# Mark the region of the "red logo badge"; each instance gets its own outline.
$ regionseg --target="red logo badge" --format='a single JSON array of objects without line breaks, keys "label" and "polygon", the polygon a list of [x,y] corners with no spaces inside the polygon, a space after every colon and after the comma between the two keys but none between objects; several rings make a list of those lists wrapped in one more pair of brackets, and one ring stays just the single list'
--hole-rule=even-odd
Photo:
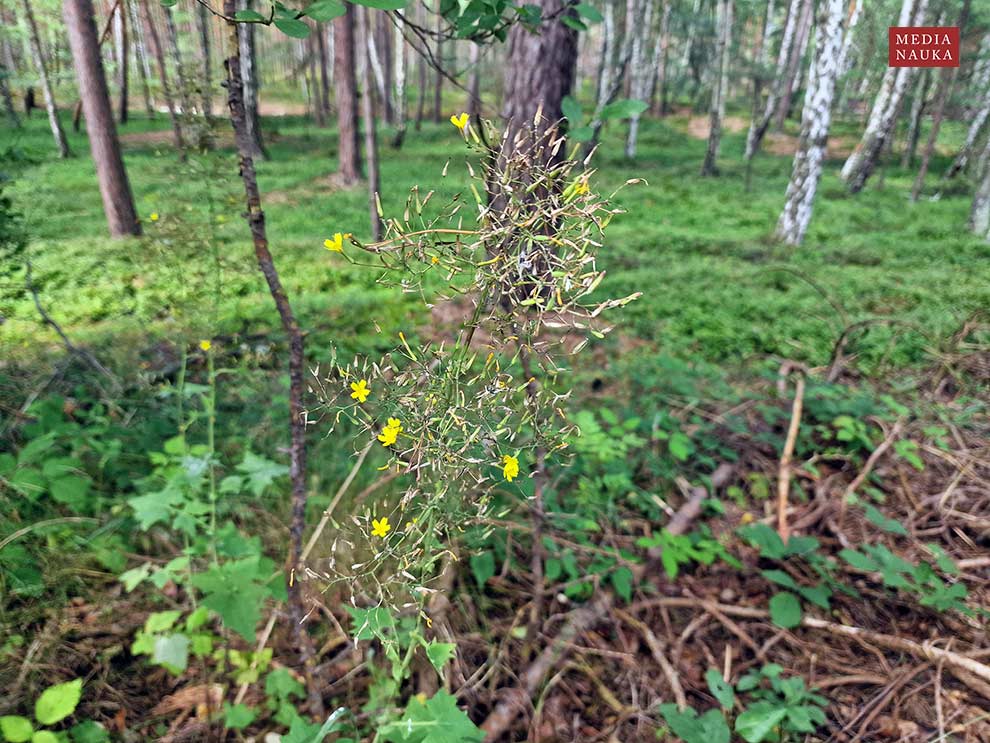
[{"label": "red logo badge", "polygon": [[888,65],[894,67],[959,67],[960,32],[959,27],[890,27],[888,33]]}]

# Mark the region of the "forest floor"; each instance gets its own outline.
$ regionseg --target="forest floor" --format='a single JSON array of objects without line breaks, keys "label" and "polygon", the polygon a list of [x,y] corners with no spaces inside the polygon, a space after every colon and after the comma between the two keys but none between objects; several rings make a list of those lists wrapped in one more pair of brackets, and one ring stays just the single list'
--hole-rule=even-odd
[{"label": "forest floor", "polygon": [[[525,635],[534,586],[528,567],[526,489],[505,492],[505,529],[481,525],[465,530],[458,568],[445,573],[451,604],[434,615],[435,636],[457,643],[457,655],[443,682],[476,723],[505,724],[504,740],[586,741],[718,740],[709,710],[739,724],[767,724],[767,740],[990,741],[990,416],[990,245],[967,234],[968,185],[953,181],[936,199],[906,200],[914,172],[889,164],[853,199],[836,176],[856,126],[840,123],[807,242],[799,251],[785,250],[770,240],[791,165],[783,150],[757,157],[748,191],[742,157],[746,119],[728,121],[718,179],[699,178],[705,118],[680,116],[644,122],[636,161],[622,158],[620,126],[606,132],[595,180],[606,194],[634,176],[648,182],[621,189],[615,200],[628,211],[609,227],[603,295],[645,294],[613,317],[618,329],[573,369],[569,413],[582,427],[570,467],[559,469],[548,511],[546,612],[536,640]],[[0,478],[35,468],[24,451],[97,452],[85,500],[19,502],[16,489],[0,489],[0,564],[8,593],[0,599],[0,714],[23,714],[47,683],[81,676],[87,681],[79,714],[131,739],[240,739],[285,728],[269,678],[281,668],[299,669],[286,621],[275,622],[265,675],[221,665],[208,654],[177,675],[130,651],[149,613],[182,606],[178,589],[124,591],[117,576],[148,557],[163,566],[183,551],[177,533],[136,531],[125,504],[159,473],[154,463],[184,421],[171,391],[179,375],[202,386],[208,369],[195,344],[210,337],[221,366],[217,440],[231,473],[248,452],[280,461],[285,391],[278,325],[246,239],[235,160],[225,149],[177,161],[161,118],[128,123],[121,136],[146,238],[109,242],[84,138],[72,134],[73,160],[52,159],[43,121],[0,136],[12,203],[22,214],[38,297],[73,342],[91,350],[113,377],[85,370],[41,321],[19,265],[8,265],[0,285]],[[274,255],[307,334],[310,366],[390,350],[399,330],[414,340],[442,332],[419,297],[381,286],[376,272],[340,261],[321,246],[334,232],[367,233],[367,193],[334,185],[334,136],[300,117],[265,119],[270,160],[258,165]],[[370,702],[383,686],[372,643],[348,641],[344,592],[306,585],[321,688],[328,705],[349,707],[363,736],[375,729]],[[428,123],[396,153],[382,146],[382,206],[393,214],[416,183],[447,197],[466,185],[456,130]],[[277,478],[260,497],[238,502],[228,516],[283,561],[288,486]],[[311,435],[311,516],[318,516],[350,467],[350,449],[321,429]],[[794,536],[784,545],[775,534],[781,456],[792,421],[799,424],[786,517]],[[246,729],[212,723],[210,710],[233,701],[246,681],[242,702],[255,714]],[[436,678],[421,672],[402,686],[402,696],[434,690]],[[657,705],[682,700],[704,718]],[[249,645],[221,629],[224,644],[249,652]],[[202,417],[181,430],[202,439]],[[361,508],[361,495],[342,501],[341,510]],[[352,492],[371,484],[366,466]]]}]

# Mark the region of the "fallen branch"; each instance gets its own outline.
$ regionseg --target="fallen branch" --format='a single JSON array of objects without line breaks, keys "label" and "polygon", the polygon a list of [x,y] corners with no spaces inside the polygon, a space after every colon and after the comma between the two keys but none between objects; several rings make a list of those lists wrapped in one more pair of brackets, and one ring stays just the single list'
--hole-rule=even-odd
[{"label": "fallen branch", "polygon": [[872,471],[877,462],[880,458],[894,442],[899,435],[904,425],[904,419],[902,418],[896,421],[890,432],[876,449],[871,453],[859,474],[854,479],[847,487],[843,495],[843,505],[849,496],[853,494],[863,483]]},{"label": "fallen branch", "polygon": [[782,541],[786,543],[789,537],[789,530],[787,520],[787,513],[792,467],[792,458],[800,425],[805,387],[805,378],[803,372],[797,378],[790,422],[778,470],[778,532]]}]

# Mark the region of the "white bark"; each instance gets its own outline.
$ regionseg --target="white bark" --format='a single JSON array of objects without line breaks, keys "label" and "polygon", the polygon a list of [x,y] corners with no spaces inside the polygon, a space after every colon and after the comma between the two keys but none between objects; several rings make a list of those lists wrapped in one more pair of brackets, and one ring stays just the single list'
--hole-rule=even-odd
[{"label": "white bark", "polygon": [[67,158],[70,154],[68,143],[60,121],[42,48],[37,26],[29,0],[24,0],[24,16],[27,24],[29,48],[39,77],[45,102],[46,110],[54,139],[61,158]]},{"label": "white bark", "polygon": [[[635,25],[630,28],[632,35],[632,42],[630,62],[630,99],[647,102],[650,93],[651,71],[651,66],[647,64],[649,44],[653,21],[653,2],[647,2],[642,10],[642,16]],[[625,155],[631,159],[635,156],[639,124],[641,114],[636,113],[630,119],[629,128],[625,150]]]},{"label": "white bark", "polygon": [[990,137],[988,137],[980,160],[981,170],[973,200],[970,217],[970,227],[972,231],[990,241]]},{"label": "white bark", "polygon": [[785,204],[776,229],[778,238],[791,245],[800,245],[810,223],[817,189],[821,176],[831,119],[831,114],[839,68],[838,64],[843,37],[843,23],[845,16],[844,0],[823,0],[817,25],[815,51],[810,67],[802,117],[802,128],[798,149],[795,155],[792,174],[785,197]]},{"label": "white bark", "polygon": [[406,45],[403,33],[403,19],[397,15],[394,19],[393,32],[393,90],[395,122],[397,129],[393,143],[396,147],[401,146],[406,131],[407,107],[406,74],[407,66]]},{"label": "white bark", "polygon": [[863,0],[852,0],[852,7],[847,22],[842,47],[839,58],[838,75],[840,79],[848,73],[851,65],[852,57],[852,44],[855,36],[854,32],[857,25],[862,14],[863,6]]},{"label": "white bark", "polygon": [[790,0],[789,7],[775,69],[774,82],[769,91],[762,115],[752,121],[747,136],[745,155],[747,160],[751,160],[759,148],[782,93],[785,83],[786,73],[797,29],[799,17],[801,13],[802,0]]},{"label": "white bark", "polygon": [[975,106],[967,113],[971,121],[964,143],[956,157],[943,177],[947,179],[952,178],[966,167],[968,163],[980,134],[990,117],[990,32],[983,37],[980,52],[980,58],[975,67],[970,88],[975,94]]},{"label": "white bark", "polygon": [[716,12],[717,43],[716,50],[716,63],[717,67],[713,85],[710,109],[710,128],[705,159],[701,171],[701,176],[718,174],[717,161],[720,145],[722,122],[724,118],[727,92],[733,9],[732,0],[720,0]]}]

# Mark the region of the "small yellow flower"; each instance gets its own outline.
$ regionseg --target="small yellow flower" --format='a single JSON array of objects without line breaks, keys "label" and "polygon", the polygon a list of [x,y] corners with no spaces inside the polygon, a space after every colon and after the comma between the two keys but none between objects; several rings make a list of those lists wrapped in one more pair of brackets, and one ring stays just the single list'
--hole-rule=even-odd
[{"label": "small yellow flower", "polygon": [[519,475],[519,464],[517,456],[507,455],[503,455],[502,459],[503,463],[503,475],[506,481],[510,482]]},{"label": "small yellow flower", "polygon": [[452,115],[450,118],[451,123],[456,127],[463,132],[468,124],[469,120],[469,113],[462,113],[459,115]]},{"label": "small yellow flower", "polygon": [[360,403],[364,403],[371,392],[367,385],[367,380],[362,379],[355,383],[351,383],[350,387],[352,391],[351,398],[355,399]]},{"label": "small yellow flower", "polygon": [[398,435],[404,430],[400,420],[396,418],[389,418],[386,424],[377,438],[386,447],[391,446],[396,443]]},{"label": "small yellow flower", "polygon": [[150,221],[155,222],[159,220],[159,214],[156,212],[152,212],[149,217]]},{"label": "small yellow flower", "polygon": [[431,258],[431,262],[432,264],[436,264],[439,263],[439,258],[436,256],[432,256]]},{"label": "small yellow flower", "polygon": [[585,182],[579,182],[575,187],[575,195],[582,195],[590,193],[590,186]]},{"label": "small yellow flower", "polygon": [[385,538],[391,529],[387,516],[380,519],[374,519],[372,522],[372,530],[371,534],[376,537]]},{"label": "small yellow flower", "polygon": [[200,340],[199,347],[202,351],[207,352],[211,349],[212,345],[210,340]]},{"label": "small yellow flower", "polygon": [[335,252],[343,252],[343,241],[352,237],[351,233],[335,233],[332,239],[326,239],[324,242],[324,247],[328,250]]}]

